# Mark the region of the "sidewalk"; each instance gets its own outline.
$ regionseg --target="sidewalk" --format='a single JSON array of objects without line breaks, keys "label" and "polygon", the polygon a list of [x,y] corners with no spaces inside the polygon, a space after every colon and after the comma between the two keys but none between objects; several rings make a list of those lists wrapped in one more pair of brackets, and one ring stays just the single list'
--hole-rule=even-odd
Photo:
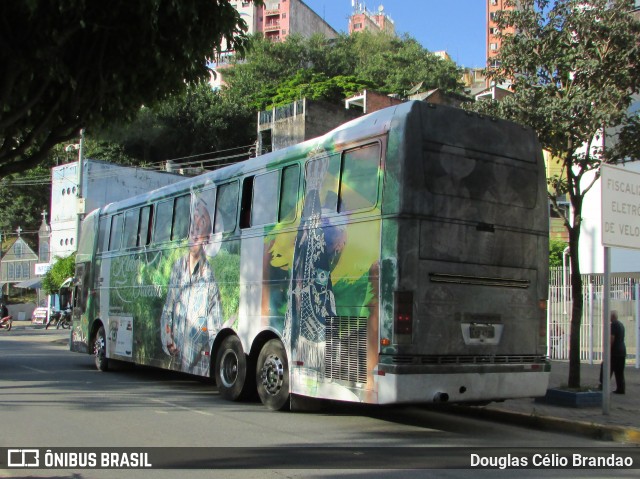
[{"label": "sidewalk", "polygon": [[[456,411],[467,408],[469,413],[479,413],[488,418],[524,424],[541,429],[554,430],[588,436],[604,440],[640,445],[640,369],[636,369],[634,364],[627,362],[625,369],[626,395],[610,394],[609,415],[604,415],[602,405],[579,408],[553,405],[531,399],[508,400],[501,403],[493,403],[484,407],[462,408],[456,407]],[[581,387],[596,390],[599,382],[600,364],[581,363]],[[567,386],[569,366],[568,361],[552,361],[552,366],[549,387],[554,388]],[[615,389],[615,378],[611,377],[611,390]]]},{"label": "sidewalk", "polygon": [[[582,435],[604,440],[640,445],[640,369],[636,369],[634,364],[628,362],[625,369],[626,395],[611,394],[609,415],[604,415],[602,405],[578,408],[548,404],[531,399],[521,399],[509,400],[499,403],[492,403],[484,407],[448,406],[458,414],[468,414],[502,422],[510,422],[535,428]],[[549,387],[554,388],[567,386],[569,365],[567,361],[552,361],[552,366]],[[581,363],[581,386],[595,390],[599,382],[600,364]],[[43,325],[32,325],[30,321],[14,321],[13,326],[16,330],[37,329],[45,330]],[[611,377],[611,387],[615,389],[615,378]]]}]

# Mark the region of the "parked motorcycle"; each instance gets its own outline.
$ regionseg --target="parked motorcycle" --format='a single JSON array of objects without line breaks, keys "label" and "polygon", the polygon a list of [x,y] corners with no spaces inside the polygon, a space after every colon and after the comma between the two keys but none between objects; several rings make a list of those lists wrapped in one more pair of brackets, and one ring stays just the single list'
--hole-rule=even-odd
[{"label": "parked motorcycle", "polygon": [[3,316],[0,320],[0,329],[7,329],[7,331],[11,330],[12,326],[13,319],[11,315]]},{"label": "parked motorcycle", "polygon": [[56,329],[59,329],[61,327],[64,329],[70,329],[71,327],[71,309],[67,309],[60,312],[61,314],[56,326]]},{"label": "parked motorcycle", "polygon": [[51,326],[55,325],[59,325],[62,316],[61,311],[52,311],[50,315],[48,322],[46,324],[45,329],[47,329]]}]

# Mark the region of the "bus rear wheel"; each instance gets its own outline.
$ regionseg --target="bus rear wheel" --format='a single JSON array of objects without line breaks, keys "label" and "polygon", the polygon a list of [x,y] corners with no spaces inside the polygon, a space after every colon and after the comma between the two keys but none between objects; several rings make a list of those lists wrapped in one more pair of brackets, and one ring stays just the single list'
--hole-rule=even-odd
[{"label": "bus rear wheel", "polygon": [[94,357],[96,368],[100,371],[108,371],[109,361],[106,355],[106,335],[104,327],[101,325],[96,334],[94,342]]},{"label": "bus rear wheel", "polygon": [[240,340],[237,336],[232,335],[224,339],[217,353],[214,369],[215,373],[215,380],[220,394],[224,399],[232,401],[238,401],[245,398],[251,385],[247,383],[247,358],[243,350]]},{"label": "bus rear wheel", "polygon": [[285,349],[281,341],[277,339],[272,339],[264,345],[259,355],[256,368],[258,394],[262,402],[268,409],[275,410],[282,410],[287,408],[289,404],[289,380],[288,361]]}]

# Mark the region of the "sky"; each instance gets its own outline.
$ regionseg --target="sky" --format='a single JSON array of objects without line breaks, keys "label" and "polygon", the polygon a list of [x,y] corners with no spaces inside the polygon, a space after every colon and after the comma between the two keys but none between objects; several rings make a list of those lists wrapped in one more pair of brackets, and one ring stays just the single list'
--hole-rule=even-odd
[{"label": "sky", "polygon": [[[417,40],[429,51],[446,51],[456,64],[466,67],[484,67],[486,55],[486,0],[364,0],[367,10],[376,13],[380,5],[384,6],[384,11],[394,22],[397,34],[408,34]],[[348,19],[352,11],[352,0],[302,0],[314,11],[338,32],[348,33]]]}]

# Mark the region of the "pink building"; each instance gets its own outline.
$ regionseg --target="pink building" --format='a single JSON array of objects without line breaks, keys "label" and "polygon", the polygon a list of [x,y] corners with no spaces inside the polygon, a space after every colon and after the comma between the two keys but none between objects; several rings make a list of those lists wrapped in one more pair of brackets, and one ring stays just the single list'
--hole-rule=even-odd
[{"label": "pink building", "polygon": [[374,13],[367,10],[363,2],[358,0],[352,0],[353,9],[353,13],[349,19],[349,34],[367,30],[384,32],[395,36],[395,26],[393,20],[385,13],[382,5],[379,6],[377,13]]}]

